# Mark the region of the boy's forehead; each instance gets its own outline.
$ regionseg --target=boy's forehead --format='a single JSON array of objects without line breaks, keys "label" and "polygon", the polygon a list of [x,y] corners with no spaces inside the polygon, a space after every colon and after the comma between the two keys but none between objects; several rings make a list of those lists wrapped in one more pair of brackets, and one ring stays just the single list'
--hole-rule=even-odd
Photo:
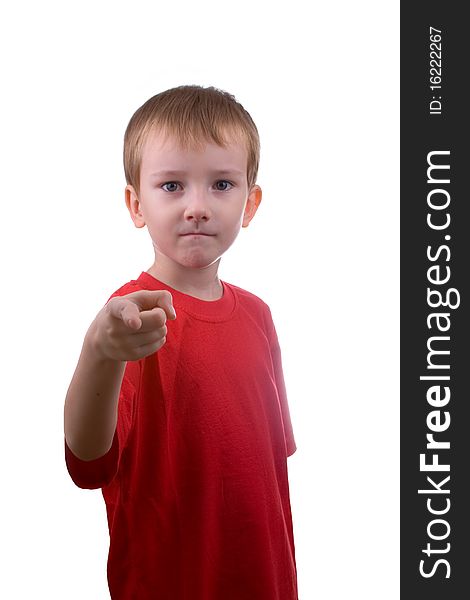
[{"label": "boy's forehead", "polygon": [[175,135],[169,134],[158,130],[154,130],[149,132],[147,139],[143,147],[142,156],[142,168],[155,166],[155,162],[161,162],[162,160],[167,164],[173,160],[177,160],[185,157],[189,158],[204,154],[209,158],[219,159],[224,161],[229,160],[233,163],[246,167],[247,155],[247,150],[246,146],[240,138],[235,136],[226,135],[225,140],[227,144],[225,147],[217,144],[212,140],[202,140],[194,144],[188,144],[187,147],[180,142]]},{"label": "boy's forehead", "polygon": [[[210,145],[219,146],[210,138],[199,138],[192,142],[183,143],[174,133],[161,129],[152,128],[147,135],[145,146],[153,148],[172,149],[179,151],[201,151],[205,146]],[[225,129],[222,136],[227,147],[238,147],[245,148],[246,142],[240,134],[234,131]],[[223,145],[218,147],[224,148]]]}]

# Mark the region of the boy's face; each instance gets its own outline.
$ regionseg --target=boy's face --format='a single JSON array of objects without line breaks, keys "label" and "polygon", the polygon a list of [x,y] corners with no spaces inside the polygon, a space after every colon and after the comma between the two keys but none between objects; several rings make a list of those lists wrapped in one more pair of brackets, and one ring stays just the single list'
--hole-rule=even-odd
[{"label": "boy's face", "polygon": [[249,191],[247,184],[247,151],[245,146],[234,142],[225,148],[208,142],[201,151],[179,149],[172,138],[166,139],[158,132],[152,132],[143,149],[140,179],[140,197],[137,196],[132,186],[126,186],[126,203],[136,227],[147,225],[157,256],[164,255],[166,263],[175,267],[204,268],[216,262],[233,243],[242,227],[246,227],[254,216],[261,200],[261,188],[256,185]]}]

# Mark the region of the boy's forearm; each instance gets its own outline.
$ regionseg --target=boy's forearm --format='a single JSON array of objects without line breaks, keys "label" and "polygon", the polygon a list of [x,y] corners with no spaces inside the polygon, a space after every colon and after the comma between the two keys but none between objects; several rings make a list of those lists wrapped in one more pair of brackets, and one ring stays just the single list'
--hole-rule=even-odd
[{"label": "boy's forearm", "polygon": [[79,458],[83,460],[92,460],[104,455],[111,447],[117,423],[117,413],[120,389],[126,366],[126,361],[107,360],[100,357],[93,347],[92,326],[85,337],[79,360],[66,396],[64,411],[64,431],[67,444],[71,451]]}]

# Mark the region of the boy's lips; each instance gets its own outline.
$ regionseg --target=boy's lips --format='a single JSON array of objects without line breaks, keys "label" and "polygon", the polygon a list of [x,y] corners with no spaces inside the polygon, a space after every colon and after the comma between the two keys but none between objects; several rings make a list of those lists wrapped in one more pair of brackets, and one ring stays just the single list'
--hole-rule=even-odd
[{"label": "boy's lips", "polygon": [[185,236],[195,235],[204,236],[211,236],[215,234],[211,234],[203,232],[196,231],[194,232],[190,232],[182,234],[180,235]]}]

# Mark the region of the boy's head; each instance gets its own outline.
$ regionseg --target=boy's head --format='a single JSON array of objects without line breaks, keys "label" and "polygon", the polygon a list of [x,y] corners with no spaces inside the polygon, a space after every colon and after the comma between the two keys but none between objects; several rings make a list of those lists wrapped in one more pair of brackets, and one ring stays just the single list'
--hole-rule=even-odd
[{"label": "boy's head", "polygon": [[125,134],[124,151],[124,165],[126,176],[126,204],[136,227],[147,225],[154,247],[158,266],[173,272],[181,267],[203,269],[212,265],[216,268],[219,259],[235,240],[242,226],[246,227],[253,217],[261,201],[261,188],[255,184],[259,159],[259,139],[256,127],[248,113],[227,93],[216,89],[197,86],[182,86],[161,93],[147,101],[132,117]]},{"label": "boy's head", "polygon": [[140,193],[140,180],[143,149],[150,133],[156,131],[173,140],[183,149],[200,149],[207,142],[223,146],[230,142],[237,142],[243,144],[247,151],[247,182],[249,191],[256,182],[259,164],[260,144],[257,128],[248,112],[238,103],[233,95],[213,87],[205,87],[194,85],[183,85],[160,93],[147,100],[133,115],[127,127],[124,138],[124,169],[127,184],[132,186],[138,197]]}]

